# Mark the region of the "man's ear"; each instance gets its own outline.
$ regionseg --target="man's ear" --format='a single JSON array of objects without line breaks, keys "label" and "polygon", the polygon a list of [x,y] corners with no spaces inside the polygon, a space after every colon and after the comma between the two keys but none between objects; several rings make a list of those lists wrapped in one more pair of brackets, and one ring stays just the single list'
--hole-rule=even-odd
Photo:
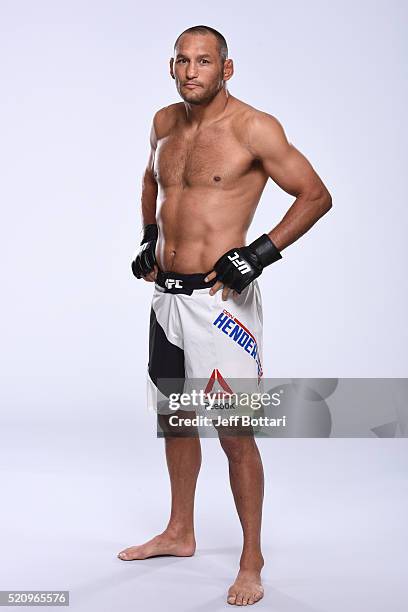
[{"label": "man's ear", "polygon": [[227,59],[224,61],[223,76],[223,80],[226,81],[230,79],[233,75],[234,73],[234,69],[233,60],[231,59]]},{"label": "man's ear", "polygon": [[174,64],[174,58],[170,58],[169,64],[170,68],[170,74],[173,79],[175,79],[173,68]]}]

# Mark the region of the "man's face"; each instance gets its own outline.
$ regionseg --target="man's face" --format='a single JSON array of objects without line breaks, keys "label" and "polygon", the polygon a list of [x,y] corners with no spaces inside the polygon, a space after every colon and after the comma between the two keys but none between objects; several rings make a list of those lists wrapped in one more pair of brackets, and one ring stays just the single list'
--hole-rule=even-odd
[{"label": "man's face", "polygon": [[175,58],[170,61],[171,74],[175,78],[177,90],[184,101],[196,105],[207,103],[213,99],[223,86],[224,80],[224,66],[220,57],[217,39],[212,35],[184,34],[180,39],[175,50]]}]

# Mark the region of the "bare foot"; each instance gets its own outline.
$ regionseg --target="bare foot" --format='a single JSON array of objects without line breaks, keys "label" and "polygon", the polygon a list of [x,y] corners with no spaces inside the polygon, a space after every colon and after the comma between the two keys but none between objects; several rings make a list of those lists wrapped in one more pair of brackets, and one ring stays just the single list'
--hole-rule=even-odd
[{"label": "bare foot", "polygon": [[260,572],[255,570],[240,570],[233,585],[229,588],[227,602],[233,605],[250,605],[255,603],[263,597],[264,591],[261,581]]},{"label": "bare foot", "polygon": [[146,559],[150,557],[162,555],[183,556],[193,556],[196,546],[194,536],[176,536],[165,531],[142,545],[130,547],[118,553],[118,558],[126,561]]}]

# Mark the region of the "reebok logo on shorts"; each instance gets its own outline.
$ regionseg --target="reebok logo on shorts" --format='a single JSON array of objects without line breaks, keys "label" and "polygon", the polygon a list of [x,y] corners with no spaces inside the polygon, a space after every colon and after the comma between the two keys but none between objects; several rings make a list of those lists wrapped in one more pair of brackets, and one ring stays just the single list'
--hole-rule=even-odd
[{"label": "reebok logo on shorts", "polygon": [[253,335],[239,320],[224,309],[213,322],[213,325],[227,335],[252,357],[256,362],[258,369],[258,376],[262,377],[262,368],[258,354],[258,345]]}]

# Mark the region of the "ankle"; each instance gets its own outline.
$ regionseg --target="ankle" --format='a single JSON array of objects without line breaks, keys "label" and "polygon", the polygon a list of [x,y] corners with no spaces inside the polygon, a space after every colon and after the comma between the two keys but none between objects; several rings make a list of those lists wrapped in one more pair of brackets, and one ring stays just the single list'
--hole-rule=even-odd
[{"label": "ankle", "polygon": [[240,569],[244,571],[253,571],[260,572],[264,565],[264,559],[262,553],[258,551],[252,552],[254,551],[246,552],[246,551],[242,553],[240,561]]},{"label": "ankle", "polygon": [[190,540],[194,540],[194,527],[187,527],[184,525],[168,525],[164,532],[167,535],[173,538],[177,539]]}]

